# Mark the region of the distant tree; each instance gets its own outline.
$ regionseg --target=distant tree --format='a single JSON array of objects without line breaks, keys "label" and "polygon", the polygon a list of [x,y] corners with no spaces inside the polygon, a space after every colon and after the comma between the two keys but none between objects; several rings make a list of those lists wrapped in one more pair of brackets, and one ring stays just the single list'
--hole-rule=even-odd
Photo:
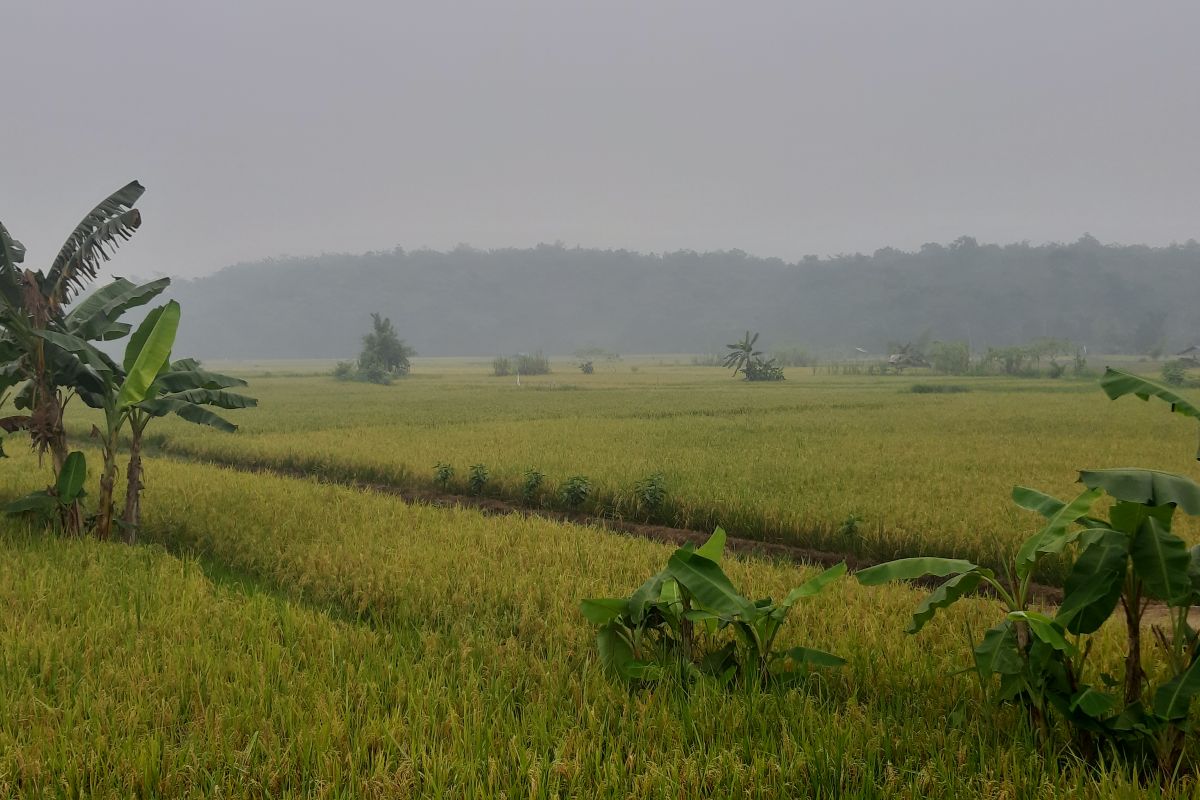
[{"label": "distant tree", "polygon": [[929,361],[935,371],[945,374],[960,375],[967,373],[970,368],[970,352],[966,342],[956,341],[952,342],[934,342],[931,346],[929,352]]},{"label": "distant tree", "polygon": [[761,352],[754,349],[754,345],[759,337],[758,333],[751,334],[747,329],[745,336],[741,341],[727,345],[731,352],[725,357],[723,365],[732,369],[735,375],[741,371],[746,381],[778,381],[784,379],[782,368],[776,365],[774,359],[763,359]]},{"label": "distant tree", "polygon": [[398,376],[407,375],[410,370],[410,357],[416,355],[416,351],[409,347],[398,336],[389,318],[383,317],[377,313],[371,313],[373,329],[363,337],[363,348],[359,357],[359,370],[365,372],[381,371],[390,376]]},{"label": "distant tree", "polygon": [[756,358],[761,357],[762,353],[753,348],[759,336],[759,332],[752,335],[747,329],[743,340],[725,346],[731,351],[724,359],[724,366],[732,369],[735,375],[739,372],[745,374],[746,368]]}]

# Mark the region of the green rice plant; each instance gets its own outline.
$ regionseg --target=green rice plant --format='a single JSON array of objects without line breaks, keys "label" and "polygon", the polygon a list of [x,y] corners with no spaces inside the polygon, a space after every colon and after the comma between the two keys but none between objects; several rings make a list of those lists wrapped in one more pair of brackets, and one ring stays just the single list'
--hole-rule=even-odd
[{"label": "green rice plant", "polygon": [[453,478],[455,470],[451,464],[444,462],[437,462],[434,467],[434,482],[444,490],[448,489]]},{"label": "green rice plant", "polygon": [[486,465],[481,463],[470,465],[467,479],[468,487],[471,493],[477,495],[482,494],[489,479],[489,471]]},{"label": "green rice plant", "polygon": [[522,473],[521,496],[524,503],[528,505],[532,505],[537,501],[540,491],[545,479],[545,474],[532,467],[527,469]]},{"label": "green rice plant", "polygon": [[592,491],[591,483],[586,476],[575,475],[567,478],[559,487],[559,499],[570,508],[578,508],[588,499]]}]

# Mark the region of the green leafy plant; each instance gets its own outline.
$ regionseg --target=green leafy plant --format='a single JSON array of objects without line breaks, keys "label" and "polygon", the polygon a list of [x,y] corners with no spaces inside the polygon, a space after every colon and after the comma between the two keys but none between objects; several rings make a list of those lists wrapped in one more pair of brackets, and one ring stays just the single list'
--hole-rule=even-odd
[{"label": "green leafy plant", "polygon": [[477,463],[469,467],[467,482],[470,490],[472,494],[478,495],[482,494],[489,479],[489,471],[485,464]]},{"label": "green leafy plant", "polygon": [[527,504],[533,504],[537,499],[540,491],[545,479],[546,475],[535,468],[529,468],[523,472],[521,492],[523,501]]},{"label": "green leafy plant", "polygon": [[[1022,704],[1045,739],[1052,739],[1054,717],[1068,724],[1073,742],[1083,755],[1100,756],[1099,743],[1136,758],[1154,760],[1165,775],[1174,773],[1182,757],[1184,737],[1191,732],[1188,713],[1192,698],[1200,691],[1200,639],[1187,621],[1188,609],[1200,601],[1200,548],[1191,549],[1171,529],[1175,510],[1200,516],[1200,486],[1184,476],[1151,470],[1129,468],[1082,471],[1079,479],[1086,489],[1068,503],[1025,486],[1013,489],[1014,502],[1045,517],[1045,525],[1022,544],[1006,566],[1007,580],[1000,580],[991,569],[961,559],[909,557],[862,570],[856,577],[865,585],[933,576],[946,579],[919,604],[906,631],[916,633],[941,610],[986,584],[1003,609],[1003,618],[973,645],[973,669],[985,686],[994,686],[996,700]],[[1112,679],[1090,662],[1091,638],[1120,607],[1127,631],[1123,680]],[[1200,410],[1170,390],[1129,373],[1109,369],[1100,384],[1111,399],[1131,394],[1146,400],[1156,396],[1171,404],[1172,411],[1200,419]],[[1039,566],[1048,558],[1067,558],[1070,564],[1062,602],[1052,616],[1032,606],[1031,589]],[[1166,607],[1167,626],[1153,629],[1168,666],[1166,676],[1152,683],[1143,663],[1143,618],[1151,601]],[[1092,507],[1105,494],[1113,501],[1105,519],[1091,515]]]},{"label": "green leafy plant", "polygon": [[581,372],[589,375],[594,373],[594,365],[592,360],[587,360],[580,363],[579,367]]},{"label": "green leafy plant", "polygon": [[753,334],[747,330],[742,341],[726,345],[730,351],[723,360],[723,366],[732,369],[735,375],[740,372],[746,381],[784,381],[783,369],[775,364],[774,359],[764,359],[762,353],[754,348],[759,336],[758,332]]},{"label": "green leafy plant", "polygon": [[[777,638],[791,608],[802,599],[813,596],[847,570],[844,562],[800,585],[778,603],[769,598],[753,602],[738,593],[720,567],[727,535],[719,527],[700,549],[687,544],[673,552],[664,570],[649,579],[628,598],[585,599],[581,604],[582,615],[598,627],[597,646],[602,662],[617,676],[632,683],[657,680],[672,672],[687,680],[707,675],[726,685],[738,677],[747,682],[764,684],[801,678],[811,666],[839,666],[845,661],[827,652],[805,647],[778,649]],[[733,631],[732,640],[724,632]]]},{"label": "green leafy plant", "polygon": [[180,318],[180,307],[176,301],[170,302],[151,311],[131,337],[126,348],[123,364],[119,366],[89,343],[73,335],[52,331],[40,331],[39,335],[51,343],[74,355],[101,379],[103,388],[96,401],[104,413],[105,429],[93,428],[93,436],[100,441],[103,458],[95,526],[97,538],[110,539],[115,516],[113,499],[120,431],[140,404],[150,398],[157,377],[168,365]]},{"label": "green leafy plant", "polygon": [[[47,270],[22,269],[26,248],[0,224],[0,391],[25,383],[14,399],[14,407],[27,412],[0,419],[0,428],[8,433],[25,430],[38,454],[50,453],[55,476],[59,473],[68,455],[62,415],[67,405],[77,392],[102,392],[99,378],[41,336],[47,331],[71,334],[94,340],[107,340],[128,334],[129,326],[114,321],[124,310],[147,301],[151,295],[138,290],[104,310],[90,298],[80,303],[81,315],[95,321],[94,328],[69,330],[65,308],[99,273],[102,264],[121,243],[129,239],[141,225],[141,214],[134,206],[146,190],[135,180],[103,199],[75,226]],[[166,285],[166,279],[146,286]],[[133,284],[117,281],[122,289]]]},{"label": "green leafy plant", "polygon": [[454,470],[453,466],[445,462],[438,462],[434,467],[434,482],[444,490],[448,489],[454,474]]},{"label": "green leafy plant", "polygon": [[493,375],[497,377],[504,377],[512,374],[512,363],[510,359],[503,356],[498,356],[492,361]]},{"label": "green leafy plant", "polygon": [[65,459],[54,486],[45,490],[29,494],[10,503],[4,509],[6,513],[13,514],[32,513],[63,530],[71,532],[66,523],[73,509],[86,495],[85,486],[87,475],[86,461],[83,452],[73,451]]},{"label": "green leafy plant", "polygon": [[655,472],[635,482],[634,489],[635,501],[639,511],[649,515],[656,514],[662,507],[667,497],[665,475],[661,472]]},{"label": "green leafy plant", "polygon": [[227,389],[248,385],[245,380],[204,370],[196,359],[181,359],[164,365],[146,392],[146,399],[130,405],[127,415],[130,430],[129,445],[129,459],[126,471],[126,496],[121,522],[129,541],[135,541],[140,523],[140,499],[143,488],[142,445],[144,433],[151,420],[173,414],[186,421],[232,434],[238,427],[210,409],[215,408],[229,410],[257,407],[257,399]]},{"label": "green leafy plant", "polygon": [[591,493],[591,484],[587,477],[580,475],[575,475],[567,478],[559,487],[559,499],[570,508],[577,508],[587,500]]}]

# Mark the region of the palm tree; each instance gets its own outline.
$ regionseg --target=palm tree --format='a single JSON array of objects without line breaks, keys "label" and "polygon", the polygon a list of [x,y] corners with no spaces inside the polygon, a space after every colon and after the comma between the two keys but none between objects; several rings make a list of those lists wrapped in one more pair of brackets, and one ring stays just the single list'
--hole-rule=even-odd
[{"label": "palm tree", "polygon": [[739,371],[748,376],[747,369],[756,358],[760,357],[762,353],[754,349],[754,345],[759,337],[759,332],[752,335],[747,329],[744,339],[739,342],[726,345],[731,351],[724,360],[723,365],[732,369],[736,375]]}]

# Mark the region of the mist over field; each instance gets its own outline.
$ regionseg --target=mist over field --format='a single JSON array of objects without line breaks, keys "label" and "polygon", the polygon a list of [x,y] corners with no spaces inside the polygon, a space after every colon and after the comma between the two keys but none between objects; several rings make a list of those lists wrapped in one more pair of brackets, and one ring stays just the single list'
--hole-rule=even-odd
[{"label": "mist over field", "polygon": [[492,355],[539,350],[561,355],[592,346],[620,353],[716,353],[748,327],[761,333],[766,347],[801,347],[831,357],[850,355],[858,348],[883,354],[890,343],[936,339],[967,342],[976,350],[1024,343],[1039,336],[1067,339],[1094,352],[1169,352],[1200,338],[1200,243],[1168,247],[1106,246],[1089,236],[1069,244],[996,246],[963,237],[946,245],[928,244],[913,253],[886,248],[872,254],[786,262],[733,252],[649,254],[543,245],[528,249],[385,252],[277,260],[233,266],[207,277],[175,283],[171,291],[188,308],[188,325],[181,332],[181,345],[198,356],[240,358],[345,357],[356,352],[372,311],[391,317],[400,335],[422,355]]}]

